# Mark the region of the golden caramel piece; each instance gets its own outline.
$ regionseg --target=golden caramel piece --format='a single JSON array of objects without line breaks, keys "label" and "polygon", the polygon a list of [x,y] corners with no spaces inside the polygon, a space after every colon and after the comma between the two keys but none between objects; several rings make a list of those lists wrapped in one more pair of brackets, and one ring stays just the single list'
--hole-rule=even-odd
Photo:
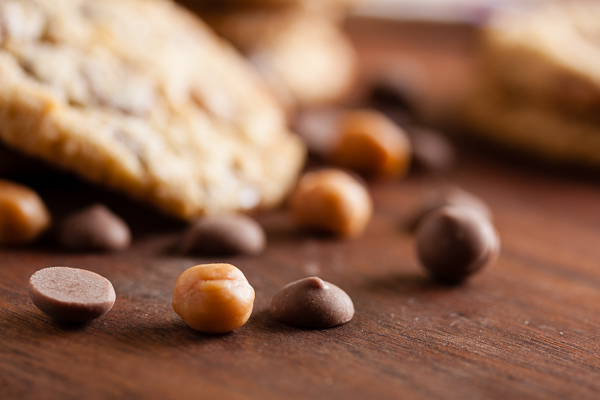
[{"label": "golden caramel piece", "polygon": [[342,113],[339,123],[338,141],[326,158],[332,163],[342,167],[354,170],[370,178],[392,178],[404,176],[410,167],[411,151],[410,142],[405,132],[391,120],[383,114],[374,110],[354,110]]},{"label": "golden caramel piece", "polygon": [[205,264],[192,267],[183,272],[178,279],[175,286],[172,305],[174,310],[190,328],[205,333],[216,334],[229,332],[245,324],[249,318],[253,308],[255,293],[253,289],[242,272],[234,266],[229,264]]},{"label": "golden caramel piece", "polygon": [[41,234],[51,224],[51,217],[45,205],[41,199],[34,191],[27,187],[5,180],[0,180],[0,244],[22,244],[31,242]]},{"label": "golden caramel piece", "polygon": [[300,226],[324,231],[340,237],[356,237],[362,234],[371,218],[373,211],[372,201],[366,188],[352,176],[340,170],[332,169],[318,171],[305,174],[300,180],[290,199],[290,209],[295,222]]}]

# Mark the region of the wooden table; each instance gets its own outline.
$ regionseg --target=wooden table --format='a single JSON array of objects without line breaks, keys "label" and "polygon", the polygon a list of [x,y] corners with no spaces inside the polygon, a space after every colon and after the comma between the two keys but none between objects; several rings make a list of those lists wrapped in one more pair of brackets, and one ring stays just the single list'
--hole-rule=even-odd
[{"label": "wooden table", "polygon": [[[130,251],[114,254],[77,254],[62,252],[46,244],[26,249],[0,249],[0,399],[184,399],[188,398],[253,399],[357,399],[440,398],[473,399],[560,398],[595,399],[600,395],[600,211],[600,187],[593,178],[532,167],[476,148],[460,146],[461,157],[458,167],[443,179],[416,174],[403,181],[371,185],[377,212],[364,237],[346,242],[297,233],[283,209],[264,214],[259,219],[267,231],[270,245],[264,254],[256,257],[200,258],[175,256],[171,250],[184,226],[136,204],[67,178],[29,182],[44,196],[56,216],[94,200],[105,202],[131,223],[136,238]],[[491,207],[503,243],[498,262],[459,287],[442,287],[429,281],[415,259],[412,235],[403,228],[425,194],[448,181],[481,196]],[[230,262],[243,270],[256,292],[255,310],[247,324],[229,335],[209,336],[192,331],[171,311],[171,296],[177,276],[189,266],[212,261]],[[84,326],[66,326],[54,322],[37,310],[26,295],[27,278],[39,268],[64,265],[92,270],[112,280],[118,296],[111,313]],[[354,301],[357,314],[349,324],[326,330],[301,330],[276,322],[269,313],[270,298],[284,283],[315,274],[344,288]]]}]

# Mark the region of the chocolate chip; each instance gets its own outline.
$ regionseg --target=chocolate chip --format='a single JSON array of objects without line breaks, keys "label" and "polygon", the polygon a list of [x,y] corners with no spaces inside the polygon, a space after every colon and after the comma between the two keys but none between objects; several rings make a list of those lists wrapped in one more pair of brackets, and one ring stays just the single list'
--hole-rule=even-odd
[{"label": "chocolate chip", "polygon": [[285,324],[309,328],[327,328],[343,324],[351,320],[354,314],[354,305],[349,296],[340,288],[317,277],[309,277],[288,284],[278,291],[272,299],[271,310],[274,317]]},{"label": "chocolate chip", "polygon": [[88,322],[105,314],[112,308],[116,297],[114,289],[110,281],[96,273],[86,270],[59,266],[41,269],[33,274],[29,280],[28,289],[31,300],[40,310],[56,320],[66,322]]},{"label": "chocolate chip", "polygon": [[131,240],[131,233],[129,228],[125,222],[103,205],[98,204],[77,212],[69,216],[62,221],[57,228],[57,241],[62,247],[73,250],[82,251],[112,251],[121,250],[129,247]]},{"label": "chocolate chip", "polygon": [[409,79],[390,75],[379,77],[379,79],[372,83],[368,101],[375,108],[385,111],[389,109],[398,109],[410,113],[414,111],[414,102],[413,95],[414,89]]},{"label": "chocolate chip", "polygon": [[297,132],[300,137],[304,142],[311,153],[318,157],[326,157],[326,155],[331,153],[336,144],[340,139],[340,133],[339,129],[340,119],[343,113],[343,109],[332,107],[316,108],[303,110],[296,115],[293,126],[294,132]]},{"label": "chocolate chip", "polygon": [[476,196],[464,190],[455,187],[451,187],[437,193],[433,196],[425,200],[419,210],[417,210],[408,222],[407,227],[409,231],[415,231],[423,219],[433,211],[445,206],[453,205],[458,206],[463,206],[471,209],[479,213],[491,221],[493,218],[492,212],[485,202]]},{"label": "chocolate chip", "polygon": [[445,206],[430,213],[419,226],[416,238],[418,256],[422,264],[435,280],[448,283],[459,283],[469,275],[479,270],[496,259],[499,249],[499,239],[497,233],[489,220],[479,213],[463,206]]},{"label": "chocolate chip", "polygon": [[243,215],[225,215],[221,216],[210,216],[197,219],[184,234],[179,247],[179,252],[187,254],[212,255],[229,255],[242,254],[253,255],[261,253],[264,249],[266,245],[266,236],[261,226],[250,217]]},{"label": "chocolate chip", "polygon": [[445,171],[451,168],[455,162],[456,158],[455,152],[453,147],[449,140],[441,134],[432,130],[420,128],[414,128],[409,131],[412,145],[412,153],[413,167],[418,170],[433,172],[438,172]]},{"label": "chocolate chip", "polygon": [[388,71],[381,71],[377,77],[373,78],[370,84],[370,91],[368,94],[368,104],[372,107],[383,112],[396,123],[401,126],[407,126],[418,117],[419,111],[419,104],[422,103],[423,91],[427,84],[426,77],[423,73],[423,69],[420,65],[409,62],[394,66]]}]

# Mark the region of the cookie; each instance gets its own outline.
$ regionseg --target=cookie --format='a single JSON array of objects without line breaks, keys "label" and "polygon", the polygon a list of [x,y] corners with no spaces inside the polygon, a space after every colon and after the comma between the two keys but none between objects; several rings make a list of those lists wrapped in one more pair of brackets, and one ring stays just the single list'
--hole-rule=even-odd
[{"label": "cookie", "polygon": [[600,71],[597,67],[600,61],[600,3],[588,1],[550,3],[516,12],[505,12],[494,17],[489,25],[482,33],[482,75],[474,88],[459,105],[454,113],[462,126],[494,141],[555,161],[579,164],[600,165]]},{"label": "cookie", "polygon": [[533,157],[555,163],[600,167],[600,124],[560,113],[555,110],[528,103],[513,103],[502,95],[500,90],[492,87],[481,87],[480,90],[471,94],[469,100],[465,100],[457,112],[458,125],[468,129],[469,133]]},{"label": "cookie", "polygon": [[346,10],[364,0],[181,0],[181,2],[204,8],[222,9],[229,8],[273,7],[285,7],[289,6],[306,8],[315,10],[326,11],[335,11]]},{"label": "cookie", "polygon": [[314,106],[335,101],[347,94],[355,79],[357,68],[357,57],[349,40],[335,21],[322,13],[291,7],[283,8],[249,8],[238,10],[201,12],[202,18],[219,34],[231,42],[243,53],[265,78],[285,106]]},{"label": "cookie", "polygon": [[286,129],[284,113],[254,72],[230,45],[217,37],[192,14],[168,0],[0,0],[0,140],[10,147],[152,204],[168,213],[186,219],[205,214],[214,214],[272,206],[280,201],[294,182],[304,158],[304,148],[298,139]]},{"label": "cookie", "polygon": [[596,114],[600,104],[600,70],[596,67],[600,62],[600,3],[582,0],[562,3],[553,2],[511,13],[507,12],[496,15],[483,33],[484,45],[484,65],[490,78],[504,86],[507,95],[519,98],[519,101],[539,104],[540,106],[557,108],[569,113],[588,114]]}]

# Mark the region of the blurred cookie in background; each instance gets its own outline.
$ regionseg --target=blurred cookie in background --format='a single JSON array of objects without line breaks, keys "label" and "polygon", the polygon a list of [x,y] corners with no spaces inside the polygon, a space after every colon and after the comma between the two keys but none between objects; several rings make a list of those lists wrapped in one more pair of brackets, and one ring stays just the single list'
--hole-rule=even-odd
[{"label": "blurred cookie in background", "polygon": [[600,3],[591,1],[568,2],[552,2],[508,10],[496,14],[482,30],[480,53],[480,77],[469,92],[449,114],[463,128],[502,145],[521,150],[545,159],[561,163],[600,166],[600,53]]},{"label": "blurred cookie in background", "polygon": [[356,72],[356,56],[351,44],[338,25],[325,15],[311,11],[288,8],[284,10],[257,9],[250,11],[231,12],[224,14],[204,14],[204,18],[216,32],[229,40],[244,53],[285,103],[290,101],[300,106],[315,105],[333,102],[340,99],[349,89],[353,82]]},{"label": "blurred cookie in background", "polygon": [[195,11],[221,36],[230,42],[244,54],[264,78],[284,107],[291,112],[298,107],[307,107],[332,103],[342,99],[353,86],[357,73],[357,57],[351,42],[342,29],[340,17],[343,13],[342,8],[338,8],[336,13],[296,5],[236,7],[230,6],[213,7],[194,0],[180,1]]}]

